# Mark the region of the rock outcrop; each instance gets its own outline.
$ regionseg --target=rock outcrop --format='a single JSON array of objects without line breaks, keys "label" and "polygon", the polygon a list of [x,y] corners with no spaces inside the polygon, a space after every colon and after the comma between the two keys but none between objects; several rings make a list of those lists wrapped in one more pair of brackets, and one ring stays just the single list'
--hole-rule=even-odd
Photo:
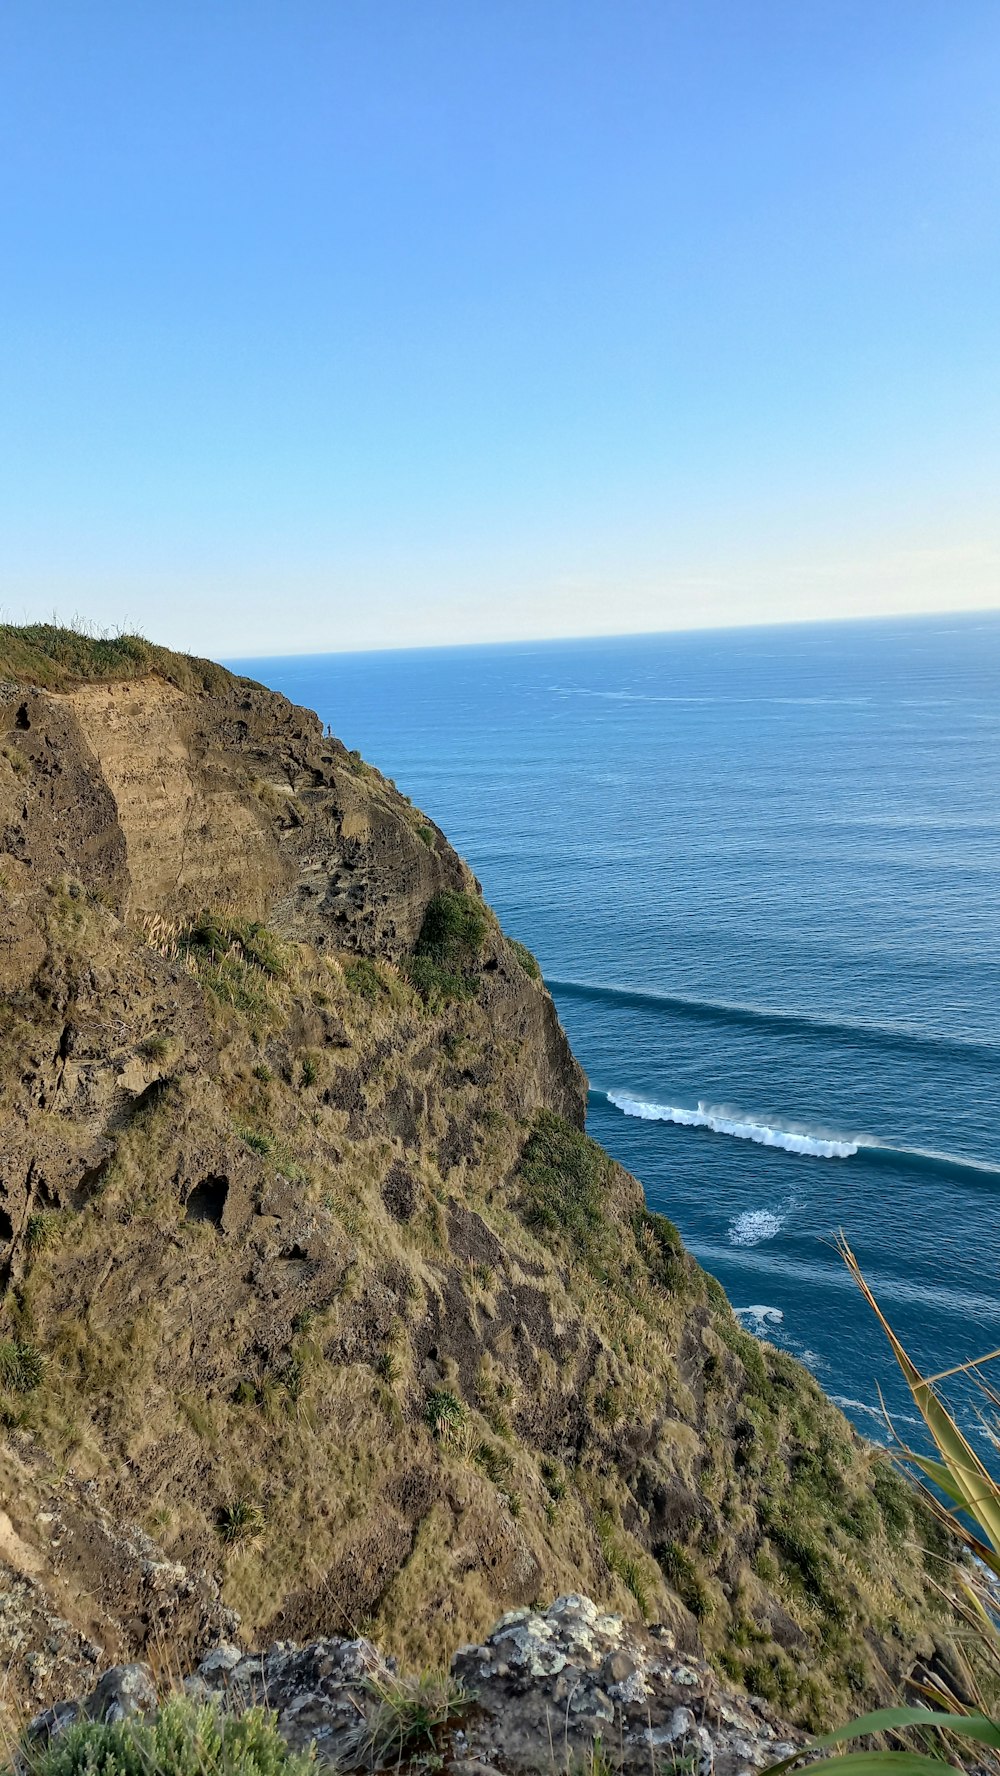
[{"label": "rock outcrop", "polygon": [[14,1706],[35,1709],[100,1668],[162,1653],[188,1667],[221,1634],[254,1643],[369,1634],[407,1664],[443,1663],[459,1639],[479,1640],[502,1611],[585,1589],[611,1611],[664,1622],[685,1656],[702,1656],[793,1719],[818,1721],[849,1702],[884,1699],[945,1631],[932,1571],[938,1532],[907,1489],[790,1358],[748,1337],[668,1221],[647,1211],[640,1186],[584,1135],[585,1084],[531,956],[508,940],[441,830],[307,712],[223,669],[129,641],[89,645],[59,632],[0,631],[0,1490],[13,1609],[0,1610],[0,1661]]},{"label": "rock outcrop", "polygon": [[[254,1705],[274,1711],[282,1737],[296,1751],[314,1748],[319,1762],[342,1771],[442,1767],[456,1776],[530,1776],[541,1770],[588,1770],[596,1766],[643,1774],[666,1765],[702,1776],[743,1776],[790,1755],[804,1740],[776,1719],[763,1701],[728,1690],[702,1660],[678,1653],[673,1632],[657,1624],[647,1629],[601,1610],[586,1596],[559,1597],[545,1612],[518,1610],[505,1615],[480,1646],[462,1647],[451,1660],[451,1683],[423,1701],[431,1725],[416,1725],[406,1710],[407,1697],[420,1694],[367,1639],[326,1638],[302,1647],[282,1642],[263,1653],[247,1653],[224,1643],[209,1653],[183,1684],[188,1694],[239,1712]],[[84,1698],[62,1700],[30,1723],[26,1740],[37,1746],[78,1720],[124,1720],[157,1706],[157,1686],[148,1667],[132,1664],[112,1669]]]}]

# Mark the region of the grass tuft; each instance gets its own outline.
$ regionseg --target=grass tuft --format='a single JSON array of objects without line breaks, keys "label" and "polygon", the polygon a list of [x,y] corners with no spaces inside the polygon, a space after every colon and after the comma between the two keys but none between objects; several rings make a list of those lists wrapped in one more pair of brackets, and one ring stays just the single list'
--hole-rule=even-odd
[{"label": "grass tuft", "polygon": [[262,1507],[248,1494],[242,1493],[234,1496],[220,1508],[217,1521],[217,1529],[220,1537],[227,1546],[250,1548],[258,1546],[262,1538],[266,1521]]},{"label": "grass tuft", "polygon": [[44,1373],[44,1358],[34,1345],[19,1338],[0,1338],[0,1387],[17,1394],[24,1395],[31,1393],[40,1386]]},{"label": "grass tuft", "polygon": [[455,1441],[467,1419],[467,1412],[464,1403],[448,1388],[437,1388],[428,1393],[424,1413],[425,1422],[439,1441]]},{"label": "grass tuft", "polygon": [[367,1686],[376,1701],[376,1708],[369,1724],[366,1747],[375,1767],[396,1767],[414,1760],[440,1767],[437,1761],[443,1751],[442,1738],[445,1728],[458,1721],[474,1701],[474,1694],[446,1674],[424,1673],[415,1677],[402,1677],[380,1682],[372,1679]]}]

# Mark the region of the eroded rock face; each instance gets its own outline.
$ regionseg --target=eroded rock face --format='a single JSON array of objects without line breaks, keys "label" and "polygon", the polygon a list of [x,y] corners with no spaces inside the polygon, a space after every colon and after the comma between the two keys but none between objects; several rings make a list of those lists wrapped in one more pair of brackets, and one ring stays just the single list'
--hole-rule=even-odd
[{"label": "eroded rock face", "polygon": [[[192,1697],[214,1697],[234,1711],[257,1705],[275,1710],[281,1734],[295,1751],[314,1746],[319,1761],[345,1771],[404,1766],[432,1751],[455,1776],[494,1769],[510,1776],[527,1776],[540,1770],[586,1768],[597,1744],[615,1768],[639,1773],[668,1764],[704,1776],[743,1776],[789,1755],[803,1740],[775,1719],[762,1703],[724,1689],[703,1662],[678,1654],[673,1634],[666,1627],[639,1628],[574,1593],[558,1599],[545,1612],[518,1610],[503,1616],[481,1646],[461,1648],[451,1663],[457,1701],[451,1718],[414,1746],[380,1751],[379,1704],[398,1687],[397,1666],[365,1639],[323,1638],[303,1647],[281,1642],[263,1653],[247,1654],[224,1642],[205,1657],[184,1685]],[[149,1670],[132,1664],[109,1671],[83,1701],[63,1701],[31,1723],[29,1739],[49,1738],[75,1719],[122,1719],[150,1708],[155,1696]]]},{"label": "eroded rock face", "polygon": [[[159,654],[148,676],[118,682],[0,685],[0,1337],[7,1353],[0,1381],[0,1507],[7,1513],[11,1609],[0,1608],[0,1659],[21,1708],[56,1699],[97,1663],[163,1654],[187,1670],[238,1613],[256,1645],[369,1626],[375,1641],[412,1665],[440,1666],[460,1639],[478,1639],[502,1611],[573,1589],[669,1623],[685,1653],[706,1647],[797,1719],[826,1719],[848,1699],[887,1700],[917,1654],[931,1654],[935,1592],[919,1554],[934,1533],[801,1368],[748,1337],[667,1221],[648,1212],[639,1185],[582,1136],[586,1085],[545,988],[484,906],[475,879],[436,826],[303,709],[222,669]],[[461,979],[422,980],[416,950],[429,906],[441,894],[472,910],[482,938]],[[556,1685],[583,1653],[524,1616],[488,1684],[520,1681],[512,1649],[539,1641],[562,1666],[531,1679]],[[586,1666],[590,1714],[627,1706]]]}]

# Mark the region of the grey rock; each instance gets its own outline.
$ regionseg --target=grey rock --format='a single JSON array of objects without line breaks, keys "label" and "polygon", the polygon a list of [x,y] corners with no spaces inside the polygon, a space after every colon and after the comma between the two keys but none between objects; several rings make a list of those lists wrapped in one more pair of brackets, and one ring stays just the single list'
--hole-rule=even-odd
[{"label": "grey rock", "polygon": [[[792,1753],[799,1741],[760,1703],[721,1686],[709,1666],[693,1658],[678,1659],[671,1631],[644,1627],[603,1612],[590,1599],[574,1594],[556,1600],[549,1609],[508,1611],[481,1645],[463,1646],[452,1661],[452,1674],[472,1695],[472,1702],[442,1734],[438,1748],[452,1776],[533,1776],[540,1770],[587,1767],[596,1739],[612,1749],[624,1776],[649,1776],[650,1762],[682,1759],[701,1776],[747,1776]],[[366,1640],[329,1637],[302,1647],[282,1641],[262,1652],[244,1653],[231,1640],[214,1647],[185,1682],[186,1693],[239,1710],[257,1703],[275,1711],[282,1736],[295,1751],[314,1745],[318,1762],[346,1772],[372,1769],[371,1728],[378,1705],[378,1689],[397,1676],[396,1665]],[[133,1664],[108,1671],[84,1704],[61,1704],[31,1724],[36,1743],[45,1741],[81,1715],[119,1720],[142,1712],[156,1701],[148,1668]]]},{"label": "grey rock", "polygon": [[133,1663],[110,1668],[102,1677],[84,1704],[85,1713],[90,1719],[116,1722],[148,1712],[157,1706],[158,1698],[151,1671],[145,1664]]},{"label": "grey rock", "polygon": [[216,1687],[220,1679],[224,1681],[240,1663],[243,1657],[242,1649],[228,1642],[223,1642],[208,1653],[198,1666],[196,1676],[209,1688]]}]

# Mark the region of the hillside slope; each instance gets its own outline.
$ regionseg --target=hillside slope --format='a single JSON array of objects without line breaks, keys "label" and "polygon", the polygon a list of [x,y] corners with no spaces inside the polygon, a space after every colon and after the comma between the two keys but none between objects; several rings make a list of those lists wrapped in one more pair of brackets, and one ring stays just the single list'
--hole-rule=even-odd
[{"label": "hillside slope", "polygon": [[751,1339],[637,1184],[582,1133],[586,1087],[531,956],[505,938],[472,876],[438,828],[307,712],[244,678],[134,642],[97,644],[39,629],[0,632],[0,1406],[8,1432],[0,1458],[0,1551],[14,1596],[2,1658],[31,1704],[69,1688],[47,1622],[70,1663],[203,1646],[235,1624],[253,1641],[362,1630],[411,1664],[441,1661],[461,1639],[479,1640],[503,1609],[582,1589],[605,1605],[670,1624],[684,1646],[703,1645],[728,1674],[800,1721],[889,1693],[916,1657],[935,1657],[934,1529],[903,1485],[790,1358]]}]

